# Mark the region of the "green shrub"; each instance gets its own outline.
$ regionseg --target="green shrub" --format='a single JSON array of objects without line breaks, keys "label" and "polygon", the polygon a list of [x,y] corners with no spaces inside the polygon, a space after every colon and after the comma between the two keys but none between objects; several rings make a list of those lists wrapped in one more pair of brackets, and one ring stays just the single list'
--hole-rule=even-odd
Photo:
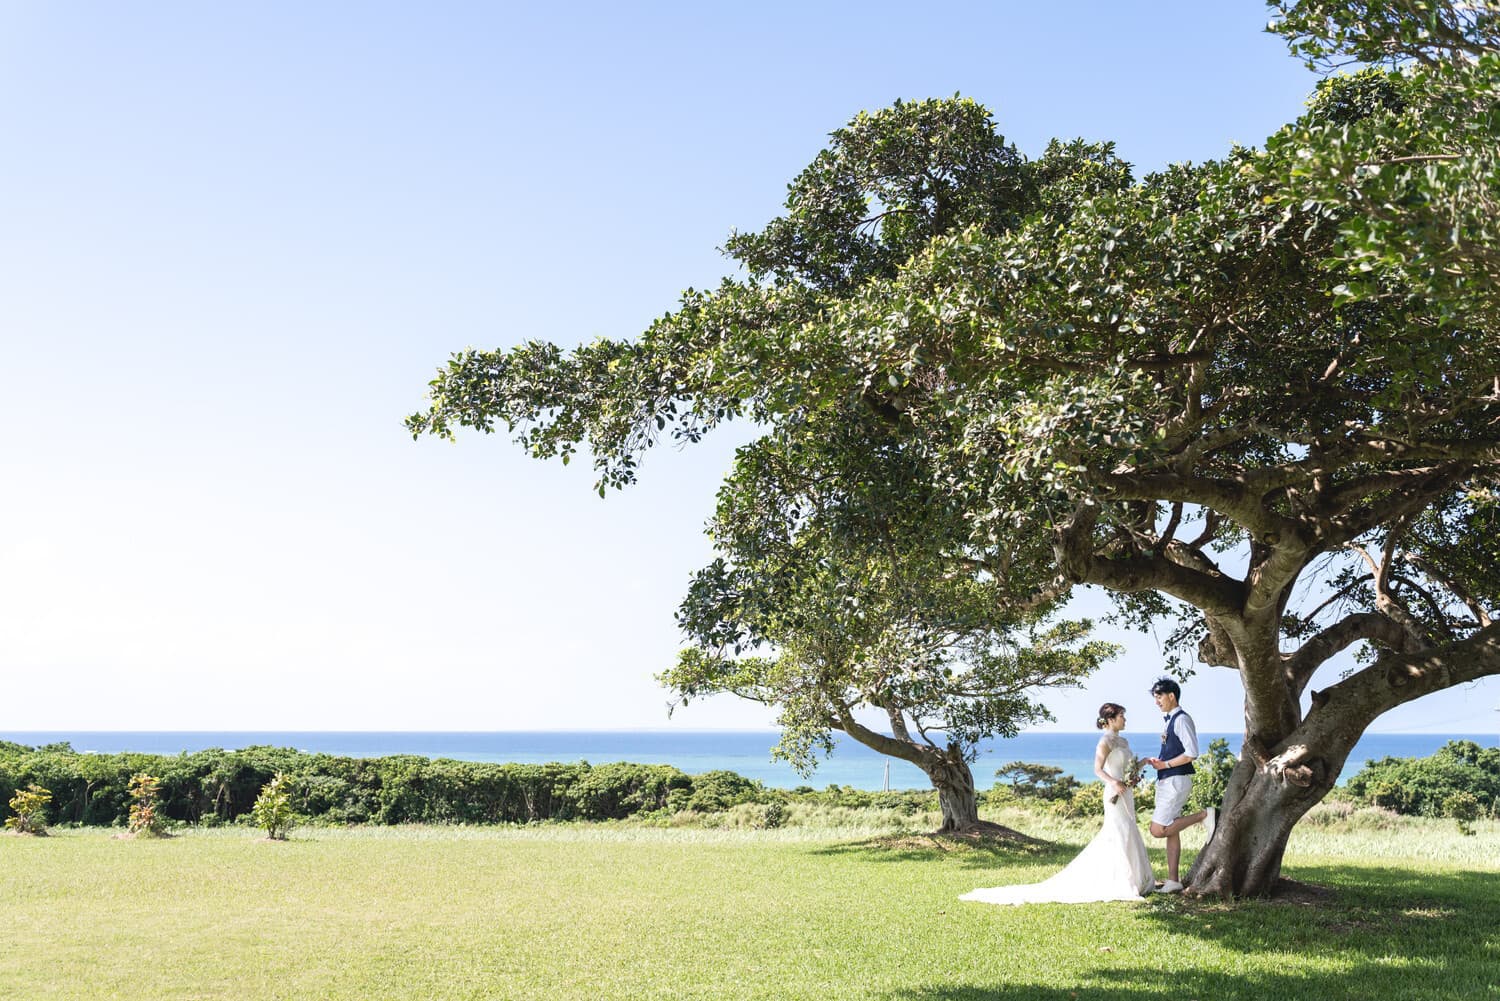
[{"label": "green shrub", "polygon": [[252,823],[266,832],[267,837],[272,840],[285,840],[288,832],[294,821],[294,812],[291,805],[291,799],[285,774],[277,772],[262,789],[250,811]]},{"label": "green shrub", "polygon": [[1136,787],[1134,791],[1134,801],[1137,814],[1149,814],[1155,809],[1155,800],[1156,784],[1148,779],[1143,779]]},{"label": "green shrub", "polygon": [[664,765],[643,765],[622,762],[591,767],[573,784],[571,792],[579,818],[588,820],[621,819],[638,813],[662,811],[669,805],[673,791],[694,789],[696,782],[676,768]]},{"label": "green shrub", "polygon": [[5,826],[19,833],[40,836],[46,835],[46,809],[52,798],[50,790],[31,783],[25,790],[18,790],[9,802],[9,806],[14,815],[5,821]]},{"label": "green shrub", "polygon": [[1309,827],[1342,831],[1377,831],[1392,830],[1402,823],[1401,815],[1389,809],[1378,806],[1360,806],[1348,799],[1328,798],[1311,808],[1298,823]]},{"label": "green shrub", "polygon": [[781,828],[786,820],[787,810],[785,805],[780,799],[770,801],[764,807],[763,819],[762,823],[764,828],[769,829]]},{"label": "green shrub", "polygon": [[761,783],[750,780],[731,771],[715,770],[692,776],[692,795],[688,802],[688,808],[700,812],[720,812],[738,804],[757,802],[763,789]]},{"label": "green shrub", "polygon": [[1192,791],[1183,812],[1194,813],[1209,807],[1218,807],[1223,801],[1231,775],[1239,760],[1231,751],[1225,738],[1218,738],[1210,743],[1207,752],[1195,759]]},{"label": "green shrub", "polygon": [[305,817],[316,817],[331,823],[354,824],[368,822],[373,812],[373,806],[363,787],[357,786],[341,775],[314,773],[288,776],[287,789],[295,812]]},{"label": "green shrub", "polygon": [[1087,817],[1103,817],[1103,803],[1104,787],[1102,782],[1096,781],[1077,785],[1066,798],[1062,798],[1052,802],[1051,809],[1058,816],[1071,819]]},{"label": "green shrub", "polygon": [[1421,758],[1385,758],[1368,764],[1347,782],[1348,794],[1357,802],[1383,807],[1403,814],[1435,817],[1446,816],[1445,803],[1456,793],[1468,793],[1477,803],[1477,816],[1494,815],[1500,811],[1500,748],[1483,748],[1471,741],[1450,741],[1429,757]]},{"label": "green shrub", "polygon": [[1442,810],[1443,816],[1455,819],[1462,834],[1471,836],[1476,833],[1472,823],[1480,816],[1480,805],[1478,800],[1473,794],[1466,791],[1459,791],[1449,794],[1443,801]]}]

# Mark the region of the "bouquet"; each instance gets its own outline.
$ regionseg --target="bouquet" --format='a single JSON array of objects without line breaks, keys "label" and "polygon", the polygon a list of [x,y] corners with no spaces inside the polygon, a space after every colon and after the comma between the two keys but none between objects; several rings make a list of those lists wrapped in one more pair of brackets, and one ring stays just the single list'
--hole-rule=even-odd
[{"label": "bouquet", "polygon": [[[1141,780],[1143,773],[1143,764],[1131,751],[1126,760],[1122,781],[1130,788],[1135,788]],[[1118,802],[1120,794],[1116,793],[1108,798],[1111,804]]]}]

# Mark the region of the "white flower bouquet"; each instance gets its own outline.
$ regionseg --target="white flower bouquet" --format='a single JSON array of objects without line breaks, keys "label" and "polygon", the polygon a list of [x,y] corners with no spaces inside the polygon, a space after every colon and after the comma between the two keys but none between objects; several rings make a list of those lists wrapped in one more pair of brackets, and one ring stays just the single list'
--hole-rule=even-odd
[{"label": "white flower bouquet", "polygon": [[[1143,766],[1141,760],[1131,751],[1125,763],[1123,782],[1132,789],[1138,785],[1143,775]],[[1109,798],[1111,804],[1118,802],[1120,794],[1116,793]]]}]

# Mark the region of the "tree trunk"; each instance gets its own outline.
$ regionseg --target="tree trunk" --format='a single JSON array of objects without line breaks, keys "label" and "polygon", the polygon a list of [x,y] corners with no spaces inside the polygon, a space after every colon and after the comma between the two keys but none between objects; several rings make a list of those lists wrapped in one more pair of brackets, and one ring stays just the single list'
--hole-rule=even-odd
[{"label": "tree trunk", "polygon": [[938,833],[960,833],[976,830],[982,826],[978,816],[976,790],[971,768],[960,754],[951,754],[934,761],[920,762],[938,794],[942,820]]},{"label": "tree trunk", "polygon": [[930,743],[920,743],[910,738],[898,716],[892,719],[899,736],[888,736],[863,726],[846,711],[839,721],[839,728],[854,739],[876,751],[914,764],[925,773],[938,793],[942,820],[938,834],[982,833],[1029,841],[1017,831],[979,819],[974,779],[962,747],[954,742],[942,749]]},{"label": "tree trunk", "polygon": [[1264,897],[1272,895],[1280,881],[1283,856],[1294,824],[1329,793],[1358,735],[1313,731],[1305,725],[1279,745],[1274,755],[1263,752],[1248,735],[1243,754],[1230,779],[1220,811],[1216,832],[1194,860],[1185,882],[1194,894],[1226,897]]}]

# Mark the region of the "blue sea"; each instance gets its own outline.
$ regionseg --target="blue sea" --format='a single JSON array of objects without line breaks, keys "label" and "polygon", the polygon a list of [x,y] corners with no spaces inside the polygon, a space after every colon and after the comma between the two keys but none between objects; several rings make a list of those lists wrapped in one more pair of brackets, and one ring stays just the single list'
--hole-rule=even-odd
[{"label": "blue sea", "polygon": [[[453,732],[245,731],[0,731],[0,738],[31,746],[65,741],[78,751],[109,753],[126,751],[169,755],[212,748],[234,749],[257,745],[273,745],[354,758],[402,754],[475,761],[531,763],[588,761],[593,764],[620,761],[672,765],[691,774],[717,769],[730,770],[777,788],[838,785],[870,790],[883,789],[889,764],[889,788],[931,788],[924,774],[910,764],[882,755],[840,735],[833,753],[808,777],[798,775],[787,763],[771,760],[770,750],[779,737],[775,731],[565,731]],[[973,768],[977,786],[985,788],[992,784],[994,772],[1007,762],[1022,761],[1056,766],[1081,779],[1090,780],[1097,733],[1037,732],[985,744]],[[1391,734],[1367,734],[1351,754],[1340,781],[1358,772],[1366,761],[1389,757],[1425,757],[1450,740],[1465,739],[1495,747],[1496,734]],[[1153,735],[1126,735],[1139,757],[1157,753]],[[1200,744],[1222,737],[1238,753],[1242,734],[1200,733]]]}]

